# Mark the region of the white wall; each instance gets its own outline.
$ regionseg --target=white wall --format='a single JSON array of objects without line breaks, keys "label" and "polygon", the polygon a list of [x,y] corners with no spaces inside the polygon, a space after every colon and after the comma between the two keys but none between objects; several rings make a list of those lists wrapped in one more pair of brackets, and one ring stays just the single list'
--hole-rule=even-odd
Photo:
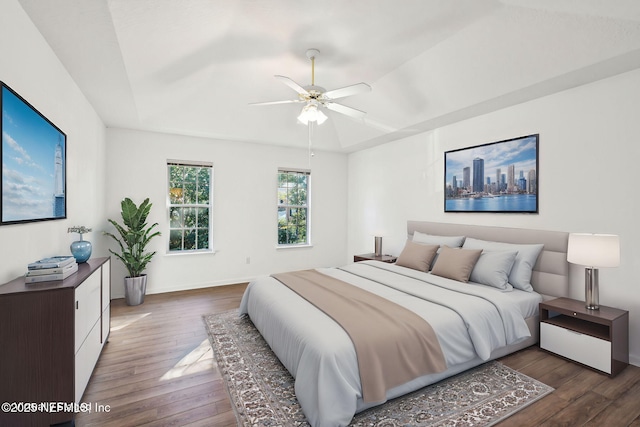
[{"label": "white wall", "polygon": [[[148,195],[154,203],[152,218],[166,234],[165,167],[166,159],[207,160],[215,164],[214,255],[165,256],[166,235],[153,243],[159,254],[149,266],[149,293],[236,282],[270,272],[346,263],[353,254],[373,251],[373,234],[383,233],[385,252],[398,254],[404,244],[406,219],[428,220],[556,230],[615,233],[621,235],[622,266],[601,271],[600,303],[630,310],[631,361],[640,366],[640,287],[638,283],[640,260],[635,244],[640,241],[640,230],[632,216],[638,212],[637,165],[640,154],[640,71],[636,71],[348,156],[317,152],[312,165],[313,248],[275,250],[275,174],[278,166],[307,167],[307,151],[122,130],[109,130],[105,137],[104,125],[16,0],[5,0],[0,3],[0,79],[13,88],[67,134],[67,187],[68,219],[0,227],[0,284],[24,273],[27,262],[46,256],[69,253],[68,246],[76,237],[65,232],[70,225],[84,225],[95,229],[86,238],[94,243],[94,256],[106,256],[107,239],[98,233],[107,227],[106,219],[119,217],[119,201],[127,195],[138,202]],[[540,215],[443,214],[443,151],[522,135],[540,132]],[[572,297],[583,299],[582,269],[572,266]],[[125,274],[120,262],[114,262],[114,297],[122,296],[121,280]],[[343,184],[348,181],[349,204],[346,213],[347,191]]]},{"label": "white wall", "polygon": [[[105,127],[91,106],[16,0],[3,0],[0,5],[0,79],[18,93],[67,134],[67,219],[15,225],[0,226],[0,284],[25,273],[27,264],[43,257],[55,255],[70,255],[69,244],[78,238],[78,234],[67,234],[67,228],[74,225],[99,226],[103,219],[105,183]],[[106,249],[98,244],[94,248],[94,256],[105,256]],[[91,241],[95,239],[95,234],[91,233],[85,237]]]},{"label": "white wall", "polygon": [[[162,236],[153,240],[150,249],[157,251],[157,255],[148,266],[148,294],[247,281],[254,277],[283,271],[344,264],[348,258],[346,249],[347,155],[317,151],[311,161],[311,231],[312,247],[289,249],[277,249],[277,212],[276,203],[278,167],[309,168],[308,150],[297,149],[119,129],[107,129],[108,164],[107,218],[120,220],[120,200],[129,196],[137,205],[148,196],[153,205],[149,223],[158,222]],[[166,254],[168,231],[166,163],[168,159],[212,162],[214,170],[213,254]],[[112,293],[114,297],[123,296],[123,279],[127,273],[120,262],[116,261],[113,268]],[[105,221],[104,227],[112,228]],[[245,263],[248,256],[250,264]]]},{"label": "white wall", "polygon": [[[640,365],[640,252],[636,247],[640,241],[640,228],[637,223],[640,201],[637,192],[640,156],[640,70],[631,72],[435,130],[427,133],[352,154],[349,158],[348,252],[352,254],[372,251],[372,229],[384,229],[385,237],[383,247],[385,253],[399,254],[406,238],[406,221],[410,219],[578,232],[611,233],[621,235],[621,266],[617,268],[600,270],[600,304],[630,310],[630,351],[632,364]],[[443,213],[444,171],[444,151],[525,135],[540,133],[539,160],[539,214]],[[582,267],[571,266],[571,297],[584,300],[584,275]]]}]

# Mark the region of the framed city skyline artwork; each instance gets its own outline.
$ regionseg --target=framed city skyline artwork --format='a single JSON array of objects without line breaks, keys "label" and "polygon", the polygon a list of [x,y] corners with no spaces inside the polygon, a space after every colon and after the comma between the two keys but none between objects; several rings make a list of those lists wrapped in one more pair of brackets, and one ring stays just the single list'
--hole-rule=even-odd
[{"label": "framed city skyline artwork", "polygon": [[539,180],[538,159],[539,133],[445,152],[445,165],[444,212],[484,212],[507,213],[538,213],[538,184]]},{"label": "framed city skyline artwork", "polygon": [[2,185],[0,189],[0,225],[6,225],[66,218],[66,134],[62,131],[17,93],[4,83],[0,81],[0,104],[2,115],[0,126],[2,141],[0,148],[0,156],[2,160]]}]

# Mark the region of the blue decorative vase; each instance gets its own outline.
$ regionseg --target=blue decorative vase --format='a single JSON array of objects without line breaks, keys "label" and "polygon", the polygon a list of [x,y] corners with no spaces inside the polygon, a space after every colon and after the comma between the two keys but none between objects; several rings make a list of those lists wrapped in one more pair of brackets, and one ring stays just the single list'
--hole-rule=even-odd
[{"label": "blue decorative vase", "polygon": [[81,233],[79,241],[75,241],[70,245],[70,249],[72,254],[76,260],[77,263],[83,263],[87,261],[90,257],[92,252],[92,246],[91,242],[83,240]]}]

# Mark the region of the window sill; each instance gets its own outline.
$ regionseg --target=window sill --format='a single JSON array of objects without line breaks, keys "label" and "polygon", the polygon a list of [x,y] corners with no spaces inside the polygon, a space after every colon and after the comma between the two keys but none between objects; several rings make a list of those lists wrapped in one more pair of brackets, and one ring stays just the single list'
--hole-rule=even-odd
[{"label": "window sill", "polygon": [[294,244],[292,245],[278,245],[277,244],[276,249],[287,249],[306,248],[311,248],[314,246],[311,244]]},{"label": "window sill", "polygon": [[179,251],[165,252],[165,256],[173,257],[174,256],[198,255],[215,255],[217,251],[215,250],[206,250],[202,251]]}]

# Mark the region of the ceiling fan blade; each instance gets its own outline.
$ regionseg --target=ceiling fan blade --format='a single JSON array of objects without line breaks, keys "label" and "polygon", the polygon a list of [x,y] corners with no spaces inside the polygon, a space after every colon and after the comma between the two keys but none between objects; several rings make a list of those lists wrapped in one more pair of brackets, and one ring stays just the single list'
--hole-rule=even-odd
[{"label": "ceiling fan blade", "polygon": [[342,105],[336,103],[328,102],[323,105],[330,110],[352,117],[358,119],[362,119],[366,116],[366,112]]},{"label": "ceiling fan blade", "polygon": [[275,79],[276,78],[294,90],[301,95],[308,96],[310,93],[301,86],[291,79],[287,77],[279,75],[275,75]]},{"label": "ceiling fan blade", "polygon": [[328,98],[332,100],[342,98],[349,96],[371,91],[371,87],[365,83],[356,84],[341,88],[325,92],[324,91],[323,97]]},{"label": "ceiling fan blade", "polygon": [[302,100],[297,99],[299,100],[291,100],[275,101],[265,102],[249,103],[249,105],[257,106],[264,105],[272,105],[281,104],[294,103],[298,103],[305,102]]}]

